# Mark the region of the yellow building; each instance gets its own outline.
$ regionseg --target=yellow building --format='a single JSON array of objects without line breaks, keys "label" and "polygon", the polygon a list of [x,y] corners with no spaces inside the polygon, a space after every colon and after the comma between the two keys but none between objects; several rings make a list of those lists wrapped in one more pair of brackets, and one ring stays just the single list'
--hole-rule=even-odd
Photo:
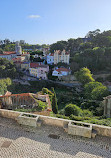
[{"label": "yellow building", "polygon": [[55,52],[54,50],[54,64],[58,64],[60,62],[64,63],[69,64],[70,55],[69,50],[67,53],[65,50],[61,51],[60,50],[56,50]]}]

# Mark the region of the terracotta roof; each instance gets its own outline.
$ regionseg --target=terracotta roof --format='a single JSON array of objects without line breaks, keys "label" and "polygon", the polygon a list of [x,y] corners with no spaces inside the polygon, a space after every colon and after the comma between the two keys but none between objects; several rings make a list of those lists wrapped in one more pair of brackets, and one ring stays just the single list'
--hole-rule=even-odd
[{"label": "terracotta roof", "polygon": [[11,52],[5,51],[7,52],[3,52],[3,54],[7,54],[8,55],[12,54],[16,54],[16,52]]},{"label": "terracotta roof", "polygon": [[21,58],[14,58],[11,60],[16,61],[21,61]]},{"label": "terracotta roof", "polygon": [[6,97],[17,96],[31,96],[31,93],[23,93],[19,94],[13,94],[0,96],[0,98]]},{"label": "terracotta roof", "polygon": [[56,50],[54,53],[56,52],[57,53],[60,55],[61,55],[63,51],[65,52],[65,55],[70,55],[70,51],[65,51],[65,50],[61,51],[62,50]]},{"label": "terracotta roof", "polygon": [[35,68],[39,66],[39,64],[37,63],[30,63],[30,67],[33,68]]},{"label": "terracotta roof", "polygon": [[59,68],[55,70],[59,72],[63,71],[70,72],[72,70],[65,68]]}]

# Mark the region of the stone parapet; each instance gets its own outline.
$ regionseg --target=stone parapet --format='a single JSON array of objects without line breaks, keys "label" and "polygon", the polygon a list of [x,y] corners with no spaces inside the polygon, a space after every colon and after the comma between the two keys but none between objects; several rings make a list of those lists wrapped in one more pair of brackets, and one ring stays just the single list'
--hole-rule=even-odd
[{"label": "stone parapet", "polygon": [[98,135],[106,136],[111,137],[111,127],[107,126],[103,126],[94,124],[87,123],[76,121],[71,120],[63,119],[52,117],[45,116],[41,115],[39,115],[28,113],[19,112],[10,110],[0,109],[0,116],[17,120],[19,119],[18,123],[22,124],[36,127],[39,123],[39,127],[40,126],[42,122],[43,126],[44,124],[52,126],[56,126],[61,127],[69,134],[82,136],[86,137],[91,138],[91,133],[92,131],[96,131]]}]

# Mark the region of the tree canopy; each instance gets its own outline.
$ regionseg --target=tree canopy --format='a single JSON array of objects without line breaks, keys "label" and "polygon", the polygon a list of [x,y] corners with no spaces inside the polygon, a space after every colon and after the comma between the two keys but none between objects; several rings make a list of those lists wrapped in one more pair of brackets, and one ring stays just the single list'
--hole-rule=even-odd
[{"label": "tree canopy", "polygon": [[83,67],[85,68],[81,68],[80,70],[75,73],[75,75],[78,81],[82,83],[84,85],[87,83],[95,81],[92,76],[91,71],[87,68]]}]

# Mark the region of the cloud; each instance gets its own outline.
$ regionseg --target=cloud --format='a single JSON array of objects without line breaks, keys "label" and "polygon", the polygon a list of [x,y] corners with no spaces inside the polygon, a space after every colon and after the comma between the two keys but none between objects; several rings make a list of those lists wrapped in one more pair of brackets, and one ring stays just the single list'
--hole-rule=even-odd
[{"label": "cloud", "polygon": [[33,19],[41,18],[40,17],[40,15],[29,15],[28,18]]}]

